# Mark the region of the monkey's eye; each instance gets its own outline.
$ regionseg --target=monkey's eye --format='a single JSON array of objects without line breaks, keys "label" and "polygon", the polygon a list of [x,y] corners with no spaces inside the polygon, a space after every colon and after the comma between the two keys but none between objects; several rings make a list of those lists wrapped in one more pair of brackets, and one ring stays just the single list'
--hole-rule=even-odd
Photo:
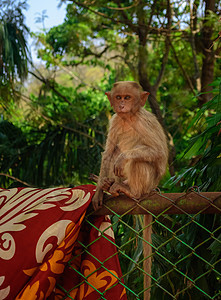
[{"label": "monkey's eye", "polygon": [[129,100],[131,98],[128,94],[126,97],[125,95],[125,100]]},{"label": "monkey's eye", "polygon": [[118,100],[122,99],[121,98],[121,96],[117,95],[116,98]]}]

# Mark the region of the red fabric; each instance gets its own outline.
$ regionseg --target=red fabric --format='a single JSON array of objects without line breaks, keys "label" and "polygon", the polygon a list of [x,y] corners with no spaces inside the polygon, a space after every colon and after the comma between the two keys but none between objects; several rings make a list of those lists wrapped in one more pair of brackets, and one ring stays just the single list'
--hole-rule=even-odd
[{"label": "red fabric", "polygon": [[[15,299],[29,300],[36,299],[63,299],[66,294],[64,290],[68,292],[71,298],[67,297],[65,299],[76,299],[95,300],[99,299],[102,292],[105,299],[126,299],[126,293],[123,284],[122,275],[120,267],[110,221],[107,216],[89,218],[92,226],[83,221],[95,189],[92,184],[75,188],[52,188],[46,189],[28,188],[0,189],[0,299],[10,300]],[[83,245],[87,246],[87,252],[83,251]],[[100,230],[95,229],[94,226]]]}]

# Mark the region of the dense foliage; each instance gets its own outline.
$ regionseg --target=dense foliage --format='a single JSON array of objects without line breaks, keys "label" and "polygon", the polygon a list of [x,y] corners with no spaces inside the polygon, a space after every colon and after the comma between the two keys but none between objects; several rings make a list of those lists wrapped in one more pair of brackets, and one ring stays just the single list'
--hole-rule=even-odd
[{"label": "dense foliage", "polygon": [[29,52],[26,39],[29,31],[24,22],[24,17],[22,11],[24,9],[27,7],[26,2],[6,0],[2,0],[0,4],[0,78],[1,82],[0,95],[0,99],[1,103],[7,103],[10,99],[11,95],[14,99],[16,96],[15,92],[16,88],[15,81],[22,83],[23,83],[25,78],[27,78],[28,70],[28,66]]},{"label": "dense foliage", "polygon": [[[0,5],[0,77],[1,81],[0,92],[0,181],[2,187],[22,186],[21,184],[41,187],[58,186],[71,186],[89,182],[88,177],[90,173],[98,174],[109,119],[113,112],[104,94],[116,80],[136,80],[151,93],[146,108],[156,114],[167,134],[170,151],[170,158],[168,172],[159,187],[166,192],[187,190],[191,186],[197,186],[203,191],[219,191],[221,187],[221,101],[220,42],[219,1],[202,1],[186,2],[179,6],[179,2],[142,0],[138,1],[80,1],[62,2],[67,8],[66,18],[62,24],[47,30],[43,27],[42,32],[34,33],[41,65],[28,65],[28,52],[26,40],[27,29],[24,22],[23,10],[26,6],[26,1],[22,2],[3,0]],[[207,231],[202,232],[193,222],[186,230],[185,224],[190,221],[184,216],[167,217],[168,226],[178,227],[177,236],[194,248],[195,241],[202,240],[202,246],[197,250],[200,256],[206,255],[206,259],[212,263],[218,259],[220,252],[216,243],[209,241],[203,243],[208,237]],[[153,237],[154,247],[159,247],[159,251],[168,255],[171,262],[188,256],[187,249],[175,239],[170,239],[172,233],[155,224]],[[115,215],[113,219],[116,236],[116,241],[135,262],[142,258],[142,242],[134,240],[133,245],[122,246],[132,237],[133,232],[122,226]],[[167,284],[168,291],[174,294],[180,287],[189,284],[178,274],[173,272],[160,279]],[[129,286],[139,286],[144,283],[133,261],[128,267],[121,256],[122,270],[135,270],[124,279]],[[190,256],[187,262],[181,266],[184,274],[199,274],[203,272],[200,261]],[[214,216],[198,216],[197,222],[212,232],[214,228],[220,226],[220,220]],[[153,264],[153,273],[159,277],[168,271],[170,266],[159,257]],[[199,284],[209,290],[218,290],[218,279],[211,275],[207,281],[203,280]],[[125,216],[125,221],[138,231],[142,229],[142,218]],[[162,291],[156,287],[152,291],[153,299],[161,299]],[[194,295],[190,294],[181,295],[179,299],[204,299]],[[29,77],[25,88],[20,86],[27,75],[28,71]]]}]

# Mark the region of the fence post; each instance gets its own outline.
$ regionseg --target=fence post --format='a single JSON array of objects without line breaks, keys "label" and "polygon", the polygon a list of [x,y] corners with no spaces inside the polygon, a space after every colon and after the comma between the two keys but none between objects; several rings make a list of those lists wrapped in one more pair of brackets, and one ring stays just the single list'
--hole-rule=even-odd
[{"label": "fence post", "polygon": [[[144,215],[144,224],[143,239],[144,237],[143,246],[143,251],[144,259],[145,259],[143,264],[144,272],[144,300],[150,300],[150,296],[151,288],[150,290],[151,284],[151,268],[152,264],[151,260],[152,248],[152,236],[151,238],[152,232],[152,215],[150,214],[146,214],[148,215]],[[149,243],[149,244],[145,242],[146,241],[150,242]]]}]

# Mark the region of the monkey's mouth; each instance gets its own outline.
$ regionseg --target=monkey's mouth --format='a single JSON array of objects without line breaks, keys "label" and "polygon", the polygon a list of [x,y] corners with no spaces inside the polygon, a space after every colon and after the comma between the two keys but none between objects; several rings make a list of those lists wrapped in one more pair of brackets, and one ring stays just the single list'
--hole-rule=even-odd
[{"label": "monkey's mouth", "polygon": [[128,110],[126,106],[122,105],[120,105],[119,108],[119,112],[127,112]]}]

